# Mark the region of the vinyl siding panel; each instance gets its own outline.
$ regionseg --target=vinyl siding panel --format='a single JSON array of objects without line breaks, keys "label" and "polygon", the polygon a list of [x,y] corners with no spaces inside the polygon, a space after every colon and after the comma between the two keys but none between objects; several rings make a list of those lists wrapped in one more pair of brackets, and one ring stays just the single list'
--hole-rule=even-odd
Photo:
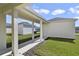
[{"label": "vinyl siding panel", "polygon": [[32,32],[32,28],[23,28],[23,33],[24,35],[29,34],[33,33]]},{"label": "vinyl siding panel", "polygon": [[70,38],[74,39],[75,37],[75,24],[73,20],[60,20],[58,21],[53,21],[47,24],[43,24],[43,30],[44,38],[45,36],[48,37],[57,37],[66,38]]}]

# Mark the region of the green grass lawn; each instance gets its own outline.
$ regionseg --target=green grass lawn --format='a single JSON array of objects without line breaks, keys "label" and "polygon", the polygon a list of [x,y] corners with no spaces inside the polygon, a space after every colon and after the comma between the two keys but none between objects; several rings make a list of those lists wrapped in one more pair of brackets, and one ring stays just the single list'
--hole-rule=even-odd
[{"label": "green grass lawn", "polygon": [[[64,39],[59,38],[55,39],[57,38],[48,38],[47,41],[46,39],[44,43],[43,41],[43,43],[38,45],[38,46],[34,48],[33,53],[34,51],[34,54],[41,56],[79,56],[79,36],[77,34],[76,39],[77,40],[72,40],[72,42],[69,41],[68,43],[68,39],[66,42],[66,39],[62,38]],[[59,40],[58,41],[58,39],[59,39]],[[65,40],[65,41],[64,42],[64,40]]]},{"label": "green grass lawn", "polygon": [[[31,38],[32,40],[32,34],[29,34],[25,35],[18,35],[18,37],[19,41],[18,39],[19,43],[18,41],[19,44],[30,40]],[[7,44],[7,48],[10,47],[11,47],[12,43],[12,35],[11,34],[7,34],[7,41],[6,39]],[[35,33],[35,38],[38,37],[39,37],[39,33],[37,33],[36,35]]]},{"label": "green grass lawn", "polygon": [[79,35],[79,33],[76,33],[76,35]]}]

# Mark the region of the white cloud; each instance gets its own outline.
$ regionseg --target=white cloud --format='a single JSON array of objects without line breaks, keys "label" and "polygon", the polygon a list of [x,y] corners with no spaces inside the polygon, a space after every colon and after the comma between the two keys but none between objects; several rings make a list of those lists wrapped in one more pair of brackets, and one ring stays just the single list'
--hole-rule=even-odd
[{"label": "white cloud", "polygon": [[74,6],[76,7],[71,8],[73,7],[69,8],[69,10],[70,12],[75,14],[79,14],[79,6]]},{"label": "white cloud", "polygon": [[69,8],[69,10],[71,13],[75,13],[75,9],[73,8]]},{"label": "white cloud", "polygon": [[76,6],[75,9],[77,10],[75,10],[78,15],[79,13],[79,6]]},{"label": "white cloud", "polygon": [[77,10],[76,13],[79,14],[79,10]]},{"label": "white cloud", "polygon": [[47,9],[33,9],[34,11],[38,13],[49,14],[50,11]]},{"label": "white cloud", "polygon": [[48,14],[50,11],[46,9],[40,9],[40,13]]},{"label": "white cloud", "polygon": [[57,9],[53,11],[52,14],[53,15],[55,15],[64,14],[66,11],[62,9]]}]

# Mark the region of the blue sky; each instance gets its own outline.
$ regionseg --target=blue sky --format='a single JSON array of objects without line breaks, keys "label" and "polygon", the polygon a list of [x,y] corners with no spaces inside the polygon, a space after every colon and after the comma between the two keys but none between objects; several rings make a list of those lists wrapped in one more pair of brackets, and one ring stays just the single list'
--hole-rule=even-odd
[{"label": "blue sky", "polygon": [[[40,15],[47,20],[49,20],[53,18],[58,17],[71,18],[75,18],[79,19],[79,4],[75,3],[74,4],[72,3],[33,3],[31,6],[32,9]],[[10,17],[11,16],[7,16],[7,22],[11,22]],[[75,26],[79,26],[79,21],[78,19],[75,23]],[[20,18],[18,22],[22,22],[22,20]],[[28,20],[27,22],[29,22]],[[24,21],[24,20],[23,19],[23,21]],[[37,24],[36,23],[36,25],[37,25]]]}]

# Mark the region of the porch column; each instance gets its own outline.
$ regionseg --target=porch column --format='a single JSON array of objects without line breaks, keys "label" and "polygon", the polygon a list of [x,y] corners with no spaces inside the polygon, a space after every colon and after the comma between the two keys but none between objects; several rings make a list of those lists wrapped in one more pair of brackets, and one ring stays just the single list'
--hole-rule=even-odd
[{"label": "porch column", "polygon": [[32,20],[32,39],[34,42],[34,20]]},{"label": "porch column", "polygon": [[40,22],[40,41],[41,41],[45,40],[43,38],[43,24],[42,26],[43,23],[41,19]]},{"label": "porch column", "polygon": [[18,25],[15,18],[17,18],[17,13],[13,7],[12,12],[12,48],[13,56],[17,56],[18,54]]},{"label": "porch column", "polygon": [[0,52],[2,52],[5,48],[6,50],[6,14],[1,13],[0,16]]}]

